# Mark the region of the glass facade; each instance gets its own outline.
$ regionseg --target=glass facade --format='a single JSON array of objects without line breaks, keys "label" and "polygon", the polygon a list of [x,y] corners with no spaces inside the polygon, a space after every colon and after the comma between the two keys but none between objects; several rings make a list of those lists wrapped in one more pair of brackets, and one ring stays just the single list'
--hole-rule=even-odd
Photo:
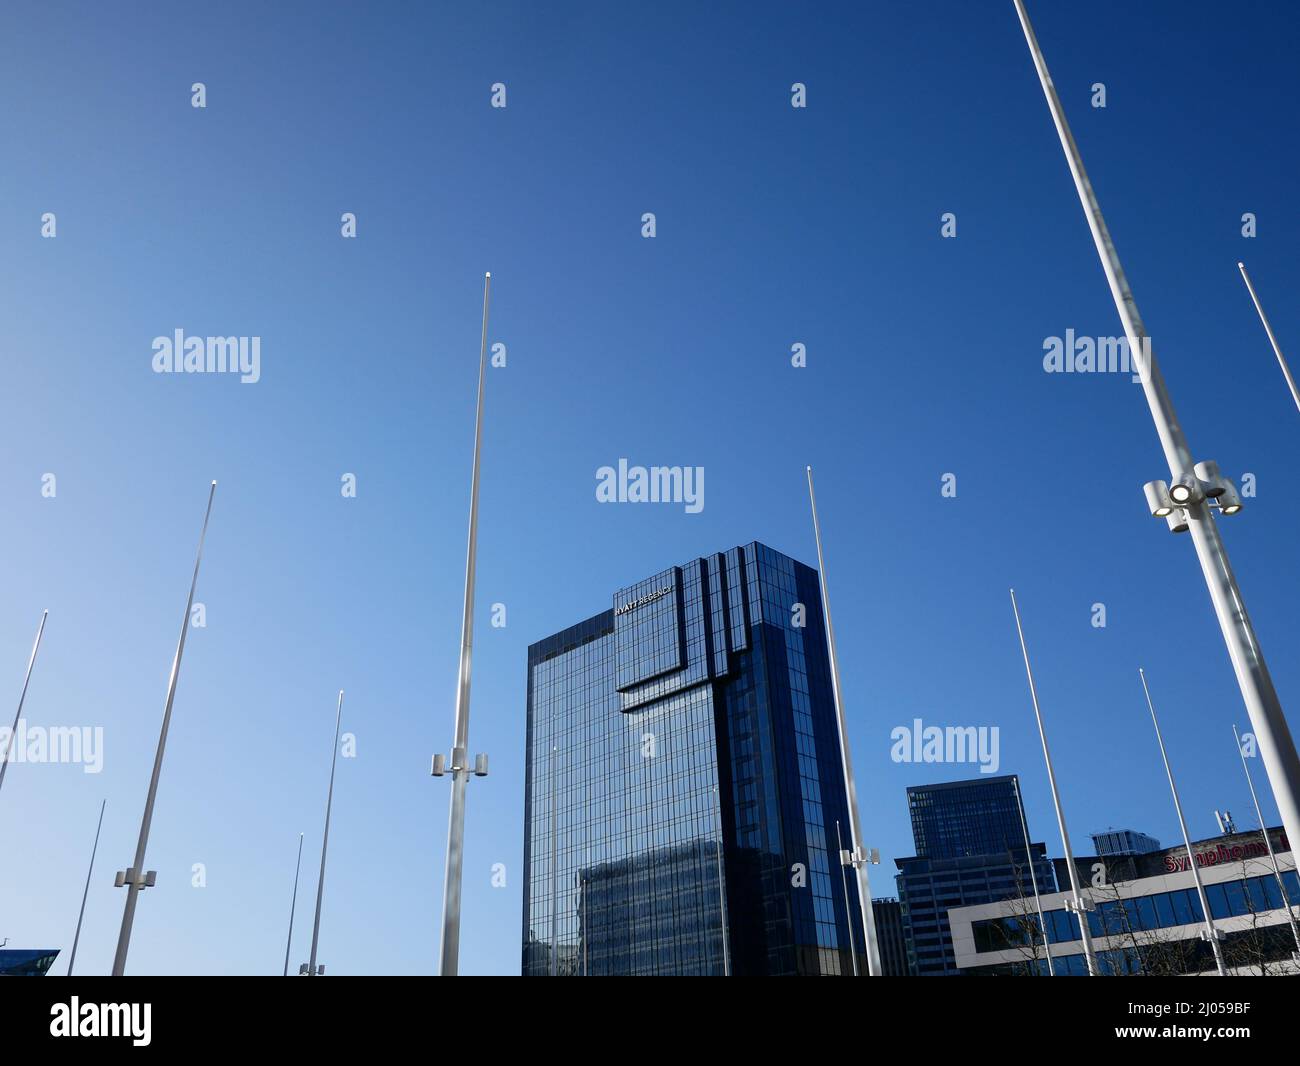
[{"label": "glass facade", "polygon": [[[944,976],[958,973],[947,911],[952,908],[1032,896],[1032,883],[1014,775],[907,788],[908,803],[917,856],[897,859],[899,900],[902,907],[910,973],[919,976]],[[1033,869],[1041,893],[1056,891],[1055,871],[1042,843],[1031,843]]]},{"label": "glass facade", "polygon": [[52,966],[60,949],[0,949],[0,976],[44,976]]},{"label": "glass facade", "polygon": [[611,609],[534,644],[529,648],[522,972],[527,975],[849,974],[849,912],[857,913],[856,887],[850,878],[848,913],[836,853],[836,822],[848,826],[817,572],[761,544],[753,543],[674,567],[614,593]]}]

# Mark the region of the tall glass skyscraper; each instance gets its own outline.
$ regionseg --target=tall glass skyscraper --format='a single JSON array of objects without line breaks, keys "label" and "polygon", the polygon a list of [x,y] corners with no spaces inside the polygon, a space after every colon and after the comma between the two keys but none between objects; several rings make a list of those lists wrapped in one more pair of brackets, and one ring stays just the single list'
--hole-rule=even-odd
[{"label": "tall glass skyscraper", "polygon": [[[523,975],[850,974],[850,914],[858,915],[854,878],[848,878],[848,913],[836,848],[836,822],[846,835],[848,822],[817,571],[754,542],[677,566],[613,593],[611,608],[529,647],[522,968]],[[852,941],[865,972],[859,920]]]},{"label": "tall glass skyscraper", "polygon": [[1056,891],[1055,871],[1043,843],[1032,843],[1027,855],[1016,776],[1009,775],[907,788],[916,856],[896,859],[898,892],[904,918],[909,970],[916,976],[954,975],[958,972],[948,916],[949,909],[1022,897],[1032,901],[1031,860],[1041,894]]}]

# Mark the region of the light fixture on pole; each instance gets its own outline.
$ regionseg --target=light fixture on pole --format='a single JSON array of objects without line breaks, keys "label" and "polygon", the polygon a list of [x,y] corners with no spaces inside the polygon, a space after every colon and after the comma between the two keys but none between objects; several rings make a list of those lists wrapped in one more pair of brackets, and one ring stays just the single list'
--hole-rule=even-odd
[{"label": "light fixture on pole", "polygon": [[1275,335],[1267,318],[1243,262],[1238,262],[1239,269],[1281,368],[1293,399],[1300,411],[1300,390],[1287,364]]},{"label": "light fixture on pole", "polygon": [[1039,929],[1042,936],[1050,976],[1055,976],[1054,963],[1036,876],[1035,863],[1027,830],[1027,821],[1017,777],[1013,775],[1012,780],[1022,827],[1027,860],[1031,876],[1031,880],[1039,922]]},{"label": "light fixture on pole", "polygon": [[[470,693],[480,465],[486,361],[486,344],[491,276],[489,271],[485,276],[480,358],[471,485],[471,493],[460,657],[458,676],[454,742],[451,757],[452,792],[449,815],[440,954],[440,976],[454,976],[458,973],[466,788],[471,771],[468,763]],[[447,771],[446,758],[440,754],[433,757],[432,775],[442,777]],[[487,775],[487,755],[478,754],[472,772],[479,777]]]},{"label": "light fixture on pole", "polygon": [[[1300,758],[1239,589],[1210,504],[1196,499],[1194,489],[1181,512],[1191,536],[1250,720],[1289,839],[1300,840]],[[1142,359],[1141,383],[1175,486],[1194,472],[1192,456],[1117,254],[1028,17],[1023,0],[1014,0],[1019,19],[1126,335],[1130,350]],[[1171,487],[1170,494],[1178,503],[1177,489]],[[1236,510],[1221,507],[1220,513],[1231,514]],[[1236,494],[1226,492],[1218,500]]]},{"label": "light fixture on pole", "polygon": [[1210,943],[1219,976],[1227,976],[1221,945],[1222,933],[1215,927],[1190,839],[1173,775],[1143,669],[1138,668],[1171,791],[1185,845],[1189,867],[1193,874],[1205,924],[1201,937]]},{"label": "light fixture on pole", "polygon": [[1089,976],[1099,976],[1097,956],[1093,946],[1088,917],[1096,905],[1082,894],[1062,808],[1040,708],[1034,678],[1013,588],[1010,592],[1018,636],[1025,665],[1032,702],[1038,729],[1071,886],[1071,899],[1066,902],[1066,909],[1075,914],[1079,924],[1084,953]]},{"label": "light fixture on pole", "polygon": [[101,802],[101,808],[84,890],[72,947],[70,953],[66,976],[72,976],[79,940],[89,888],[93,871],[106,803],[106,799]]},{"label": "light fixture on pole", "polygon": [[304,834],[300,833],[292,895],[285,955],[283,976],[288,976],[288,969],[296,905],[296,897],[299,880]]},{"label": "light fixture on pole", "polygon": [[806,470],[817,552],[820,588],[831,671],[832,691],[839,733],[840,749],[848,809],[851,850],[840,850],[841,865],[851,865],[855,870],[864,935],[869,976],[881,975],[881,968],[867,866],[872,862],[878,862],[878,852],[863,847],[855,784],[851,761],[847,725],[843,708],[837,656],[827,586],[827,580],[816,505],[812,469],[809,465]]},{"label": "light fixture on pole", "polygon": [[317,957],[327,853],[332,807],[332,796],[338,754],[342,707],[344,692],[339,690],[331,769],[324,826],[320,867],[311,948],[308,963],[302,964],[299,971],[300,975],[315,976],[324,974],[324,966],[317,966]]},{"label": "light fixture on pole", "polygon": [[1275,877],[1297,948],[1293,955],[1293,960],[1300,963],[1300,925],[1297,921],[1277,860],[1275,851],[1264,819],[1240,737],[1234,724],[1233,729],[1237,750],[1241,760],[1256,813]]},{"label": "light fixture on pole", "polygon": [[3,759],[0,759],[0,787],[2,787],[14,741],[17,734],[23,708],[35,661],[40,645],[49,610],[44,610],[40,621],[27,668],[15,715],[14,722],[7,741]]},{"label": "light fixture on pole", "polygon": [[188,597],[170,675],[164,713],[133,866],[116,874],[115,886],[128,888],[122,923],[112,971],[112,976],[123,976],[129,950],[134,918],[140,891],[156,884],[156,872],[145,870],[146,851],[185,644],[190,621],[204,543],[217,483],[212,480]]}]

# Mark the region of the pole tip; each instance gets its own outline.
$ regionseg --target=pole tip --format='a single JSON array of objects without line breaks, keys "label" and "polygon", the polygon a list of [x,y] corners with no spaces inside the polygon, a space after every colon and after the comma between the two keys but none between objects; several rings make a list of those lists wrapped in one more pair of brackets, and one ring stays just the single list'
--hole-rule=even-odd
[{"label": "pole tip", "polygon": [[214,487],[218,484],[217,483],[216,479],[211,480],[211,486]]},{"label": "pole tip", "polygon": [[1244,264],[1242,261],[1238,261],[1237,265],[1238,265],[1239,269],[1244,269]]},{"label": "pole tip", "polygon": [[488,272],[485,272],[485,278],[490,278],[491,274],[489,270]]}]

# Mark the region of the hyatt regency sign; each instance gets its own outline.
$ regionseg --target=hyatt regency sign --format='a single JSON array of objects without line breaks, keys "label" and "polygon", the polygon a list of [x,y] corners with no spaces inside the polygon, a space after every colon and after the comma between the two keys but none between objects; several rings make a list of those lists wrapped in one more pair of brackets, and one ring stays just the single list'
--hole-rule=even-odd
[{"label": "hyatt regency sign", "polygon": [[673,591],[673,586],[664,586],[637,599],[623,604],[615,609],[616,616],[622,615],[638,608],[657,601]]}]

